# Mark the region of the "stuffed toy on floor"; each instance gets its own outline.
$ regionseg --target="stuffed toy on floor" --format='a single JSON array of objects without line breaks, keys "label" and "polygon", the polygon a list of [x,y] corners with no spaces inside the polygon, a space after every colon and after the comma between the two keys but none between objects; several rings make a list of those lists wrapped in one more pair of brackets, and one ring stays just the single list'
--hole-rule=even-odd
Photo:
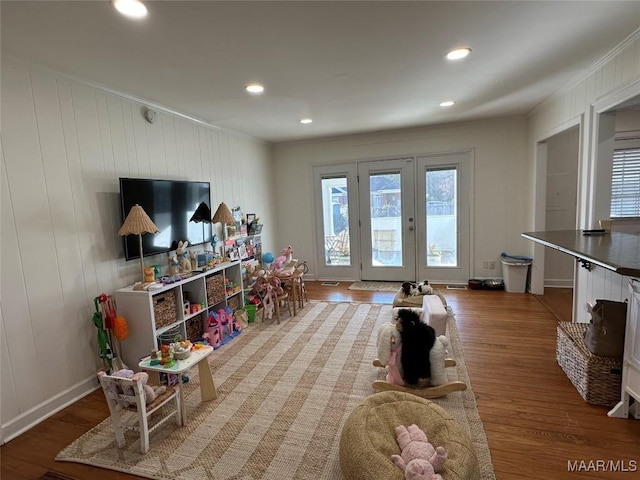
[{"label": "stuffed toy on floor", "polygon": [[397,313],[398,317],[395,323],[391,322],[383,324],[378,331],[377,343],[378,351],[378,359],[382,365],[389,368],[386,380],[390,383],[403,386],[424,386],[428,378],[428,385],[435,386],[442,385],[448,382],[445,370],[446,347],[449,343],[447,338],[443,335],[436,337],[434,329],[422,322],[419,315],[415,310],[407,309],[399,309]]},{"label": "stuffed toy on floor", "polygon": [[419,282],[404,282],[401,287],[402,292],[407,296],[414,296],[429,295],[433,294],[433,288],[429,284],[429,280],[424,280]]},{"label": "stuffed toy on floor", "polygon": [[442,472],[444,464],[447,458],[447,453],[445,449],[440,446],[436,448],[429,442],[425,433],[417,425],[413,424],[408,427],[402,426],[398,426],[395,430],[399,447],[402,450],[400,455],[395,454],[391,456],[392,461],[405,473],[405,480],[443,480],[443,477],[438,472]]}]

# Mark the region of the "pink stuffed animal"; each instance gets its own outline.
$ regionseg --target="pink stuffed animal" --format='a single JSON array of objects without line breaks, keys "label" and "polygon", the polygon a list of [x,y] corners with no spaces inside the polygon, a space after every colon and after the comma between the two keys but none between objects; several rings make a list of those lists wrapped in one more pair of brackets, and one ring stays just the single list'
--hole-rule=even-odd
[{"label": "pink stuffed animal", "polygon": [[402,426],[396,427],[395,431],[397,436],[397,440],[401,450],[401,455],[395,454],[391,456],[392,461],[400,468],[404,471],[406,480],[443,480],[443,477],[437,472],[441,472],[448,454],[443,447],[434,448],[432,444],[428,442],[427,436],[417,425],[413,424],[408,427]]}]

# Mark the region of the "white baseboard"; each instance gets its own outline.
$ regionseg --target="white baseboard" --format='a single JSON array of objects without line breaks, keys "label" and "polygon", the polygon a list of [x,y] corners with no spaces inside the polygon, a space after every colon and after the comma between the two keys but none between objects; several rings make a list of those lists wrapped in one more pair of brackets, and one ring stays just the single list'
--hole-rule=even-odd
[{"label": "white baseboard", "polygon": [[12,419],[1,427],[0,436],[1,444],[8,442],[63,409],[99,388],[97,377],[93,376],[73,386]]},{"label": "white baseboard", "polygon": [[544,279],[544,287],[551,288],[573,288],[574,284],[573,279]]}]

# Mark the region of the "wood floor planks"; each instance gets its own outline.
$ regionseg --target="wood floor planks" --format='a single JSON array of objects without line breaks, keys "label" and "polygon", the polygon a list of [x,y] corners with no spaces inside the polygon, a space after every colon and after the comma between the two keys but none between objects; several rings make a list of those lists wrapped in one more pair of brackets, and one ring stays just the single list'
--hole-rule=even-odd
[{"label": "wood floor planks", "polygon": [[[640,478],[640,473],[568,472],[568,462],[584,460],[635,460],[640,467],[640,421],[607,418],[607,408],[588,405],[582,399],[555,361],[556,325],[557,320],[570,320],[571,296],[564,288],[545,292],[544,300],[528,294],[512,294],[498,291],[452,290],[440,289],[454,311],[471,383],[488,438],[497,480],[526,479],[623,479]],[[121,480],[139,478],[121,473],[65,462],[57,463],[54,459],[57,452],[84,432],[108,416],[108,411],[101,391],[96,391],[1,447],[1,479],[36,480],[49,470],[77,479]],[[391,303],[395,294],[390,292],[348,291],[349,282],[342,282],[337,286],[322,286],[320,282],[306,282],[309,298],[321,300]]]}]

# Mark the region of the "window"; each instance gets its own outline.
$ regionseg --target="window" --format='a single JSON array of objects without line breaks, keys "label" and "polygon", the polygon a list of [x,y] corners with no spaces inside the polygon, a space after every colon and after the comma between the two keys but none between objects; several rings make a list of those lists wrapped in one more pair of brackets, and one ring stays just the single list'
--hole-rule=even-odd
[{"label": "window", "polygon": [[640,147],[616,149],[614,151],[612,177],[611,200],[610,214],[612,218],[617,218],[640,217]]}]

